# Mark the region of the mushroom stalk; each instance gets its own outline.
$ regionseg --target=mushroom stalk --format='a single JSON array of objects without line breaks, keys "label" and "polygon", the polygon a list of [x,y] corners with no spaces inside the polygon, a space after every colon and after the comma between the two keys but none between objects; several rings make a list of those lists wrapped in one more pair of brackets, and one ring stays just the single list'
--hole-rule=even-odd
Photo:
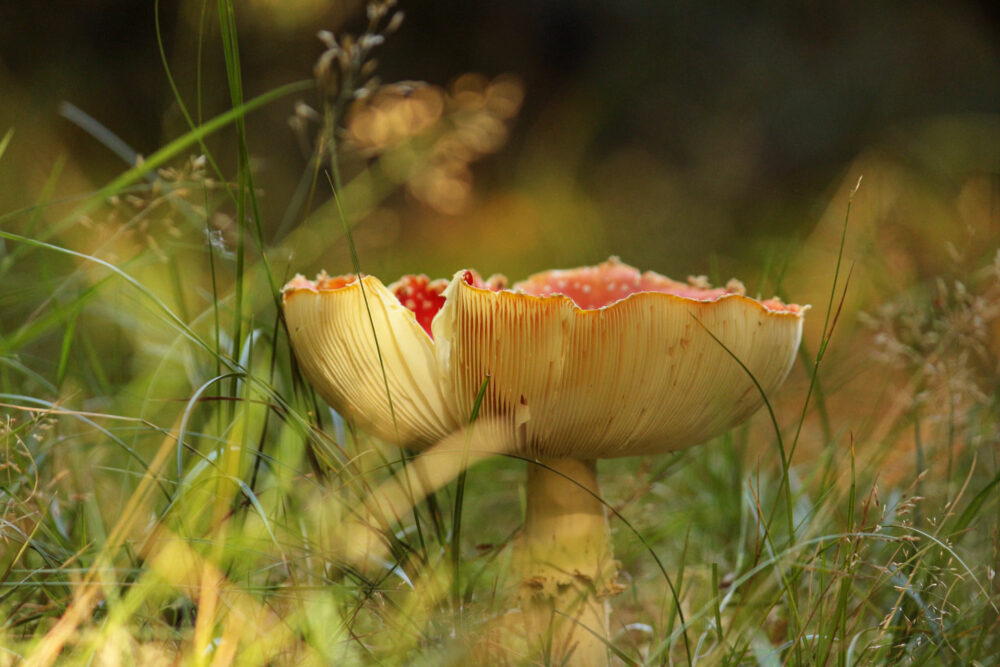
[{"label": "mushroom stalk", "polygon": [[549,658],[545,663],[583,665],[608,665],[608,597],[619,591],[615,580],[618,564],[613,557],[605,508],[599,497],[595,460],[551,459],[529,464],[526,492],[526,517],[520,550],[521,583],[519,596],[529,644]]}]

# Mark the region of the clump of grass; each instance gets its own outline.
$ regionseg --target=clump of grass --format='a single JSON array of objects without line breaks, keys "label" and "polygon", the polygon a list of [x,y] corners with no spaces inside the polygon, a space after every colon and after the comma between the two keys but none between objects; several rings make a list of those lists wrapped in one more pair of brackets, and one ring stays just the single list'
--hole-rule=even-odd
[{"label": "clump of grass", "polygon": [[[873,332],[877,360],[905,375],[905,407],[913,423],[917,473],[922,473],[937,460],[945,459],[946,478],[951,479],[957,447],[978,448],[996,439],[995,429],[982,429],[989,421],[997,419],[998,372],[1000,361],[993,344],[994,328],[1000,316],[1000,253],[992,261],[963,277],[960,265],[954,270],[960,277],[947,281],[941,276],[910,294],[904,294],[883,304],[873,314],[863,314],[863,320]],[[945,443],[945,447],[934,447],[934,443]]]},{"label": "clump of grass", "polygon": [[[387,193],[403,186],[424,202],[449,209],[458,199],[429,196],[428,173],[468,185],[468,164],[499,146],[521,95],[513,79],[463,78],[449,88],[377,82],[370,55],[402,21],[391,2],[372,3],[365,32],[354,40],[323,33],[315,108],[299,103],[295,119],[311,159],[283,222],[270,236],[256,206],[259,187],[242,118],[253,109],[314,85],[300,82],[244,102],[233,3],[221,1],[219,19],[233,109],[205,123],[192,116],[191,130],[69,209],[54,204],[61,169],[58,163],[38,201],[2,215],[0,377],[0,664],[140,662],[346,664],[519,660],[502,641],[511,576],[508,557],[521,517],[515,469],[502,459],[483,463],[474,487],[460,483],[414,503],[406,516],[383,516],[361,535],[343,529],[363,518],[372,490],[406,466],[406,457],[357,431],[316,399],[297,372],[281,324],[276,293],[293,249],[296,268],[317,258],[309,238],[335,236],[320,199],[328,168],[350,228]],[[615,511],[615,548],[630,578],[614,605],[612,639],[622,663],[799,664],[961,663],[988,659],[1000,652],[997,516],[999,485],[995,327],[1000,266],[972,258],[948,280],[891,300],[870,318],[881,358],[904,373],[898,389],[910,402],[881,441],[855,441],[830,392],[817,394],[829,417],[817,459],[760,457],[815,413],[775,414],[776,433],[742,427],[702,450],[659,458],[608,462],[606,500]],[[239,146],[235,174],[222,174],[214,155],[187,157],[210,132],[236,131]],[[429,112],[399,135],[376,133],[378,114]],[[858,461],[889,461],[903,443],[916,463],[895,479]],[[833,345],[853,346],[868,335],[840,328]],[[388,558],[359,558],[373,540],[385,541]],[[826,367],[809,358],[805,373],[823,373]]]}]

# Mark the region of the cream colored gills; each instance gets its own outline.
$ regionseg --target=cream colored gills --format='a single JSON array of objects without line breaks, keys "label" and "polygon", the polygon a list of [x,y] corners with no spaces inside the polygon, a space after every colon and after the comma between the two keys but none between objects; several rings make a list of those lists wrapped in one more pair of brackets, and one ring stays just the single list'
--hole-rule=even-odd
[{"label": "cream colored gills", "polygon": [[726,350],[708,334],[709,330],[749,369],[767,394],[778,388],[791,368],[801,335],[802,314],[769,311],[754,300],[734,294],[708,303],[657,293],[636,293],[604,309],[582,311],[564,296],[539,297],[479,289],[454,279],[446,292],[447,301],[433,323],[445,396],[459,413],[470,410],[484,377],[491,377],[482,413],[503,416],[515,435],[521,454],[541,457],[606,458],[675,450],[707,440],[746,418],[764,402],[750,378]]},{"label": "cream colored gills", "polygon": [[[296,356],[312,384],[333,407],[382,439],[419,448],[432,444],[456,429],[457,423],[451,415],[442,396],[433,343],[417,322],[412,312],[402,306],[377,278],[364,276],[364,295],[358,282],[336,290],[297,289],[284,294],[284,310]],[[386,394],[387,384],[392,406]]]}]

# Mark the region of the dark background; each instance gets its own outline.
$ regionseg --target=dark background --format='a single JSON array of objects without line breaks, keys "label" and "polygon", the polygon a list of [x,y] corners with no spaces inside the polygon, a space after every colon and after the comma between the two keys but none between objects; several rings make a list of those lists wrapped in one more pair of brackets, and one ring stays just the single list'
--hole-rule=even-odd
[{"label": "dark background", "polygon": [[[554,239],[543,235],[537,255],[521,255],[527,269],[594,261],[616,251],[638,265],[676,273],[703,272],[709,254],[743,257],[764,239],[807,235],[855,156],[899,132],[941,115],[994,115],[1000,107],[1000,11],[994,1],[786,3],[514,0],[506,2],[402,2],[408,19],[379,52],[383,80],[420,79],[443,86],[462,72],[514,73],[524,81],[526,98],[506,148],[475,165],[477,203],[489,202],[495,192],[529,192],[535,200],[572,202],[571,206],[538,212],[540,225],[551,219]],[[49,141],[28,160],[44,172],[47,159],[65,155],[93,188],[120,172],[123,164],[97,141],[56,113],[60,100],[71,101],[146,155],[186,130],[165,77],[156,40],[153,2],[92,0],[80,2],[0,3],[0,122]],[[248,97],[284,83],[309,77],[321,46],[315,35],[319,29],[358,31],[362,24],[362,3],[283,2],[237,2],[243,74]],[[267,219],[274,229],[305,162],[287,124],[293,101],[286,98],[251,119],[250,146],[259,163]],[[193,105],[200,3],[162,2],[159,9],[164,51],[187,102]],[[203,46],[203,112],[206,119],[229,106],[214,3],[208,3],[209,28]],[[404,199],[397,201],[409,230],[452,229],[455,223]],[[447,272],[468,261],[411,231],[432,268]],[[9,191],[30,192],[38,185],[24,174],[21,181],[6,180],[5,210],[17,204]],[[504,249],[465,253],[499,271]],[[578,243],[570,237],[580,215],[596,220]],[[506,225],[482,217],[475,206],[463,217],[472,225]],[[412,271],[407,259],[393,255],[384,265]],[[230,153],[224,136],[213,139],[224,163]],[[456,243],[475,244],[476,231],[457,236]]]}]

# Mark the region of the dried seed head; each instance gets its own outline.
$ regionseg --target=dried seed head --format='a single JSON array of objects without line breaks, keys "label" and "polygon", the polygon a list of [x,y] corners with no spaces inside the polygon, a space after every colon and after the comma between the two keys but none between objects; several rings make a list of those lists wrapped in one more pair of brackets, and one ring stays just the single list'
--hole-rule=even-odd
[{"label": "dried seed head", "polygon": [[384,34],[391,34],[397,31],[403,23],[405,17],[404,12],[400,10],[394,13],[384,30]]},{"label": "dried seed head", "polygon": [[314,76],[321,87],[326,88],[330,87],[333,81],[334,71],[333,63],[339,56],[341,50],[335,47],[325,50],[314,65]]},{"label": "dried seed head", "polygon": [[301,99],[295,103],[294,111],[295,109],[295,116],[304,120],[318,121],[322,120],[322,116],[314,109],[303,101]]},{"label": "dried seed head", "polygon": [[385,40],[384,36],[377,34],[365,34],[360,37],[358,41],[358,46],[365,51],[369,50],[384,43]]},{"label": "dried seed head", "polygon": [[331,31],[326,30],[322,30],[317,33],[317,38],[329,49],[337,49],[339,46],[335,36]]},{"label": "dried seed head", "polygon": [[373,75],[378,65],[378,59],[372,59],[364,63],[360,70],[359,74],[360,78],[366,80]]}]

